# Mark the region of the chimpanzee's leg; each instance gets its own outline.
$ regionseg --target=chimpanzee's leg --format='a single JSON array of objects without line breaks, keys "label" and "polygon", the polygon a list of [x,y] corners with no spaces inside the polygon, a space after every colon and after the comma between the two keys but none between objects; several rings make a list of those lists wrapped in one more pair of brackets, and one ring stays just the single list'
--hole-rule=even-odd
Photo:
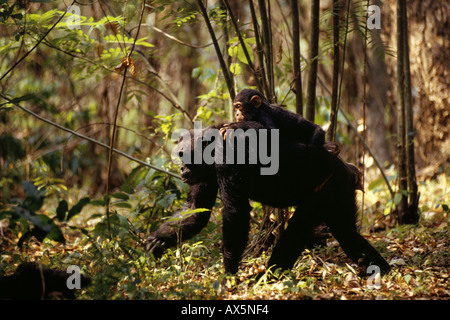
[{"label": "chimpanzee's leg", "polygon": [[237,203],[231,207],[225,207],[223,211],[223,244],[224,266],[226,273],[235,274],[238,270],[242,255],[248,242],[250,210],[250,207],[247,199],[247,203]]},{"label": "chimpanzee's leg", "polygon": [[372,245],[357,232],[356,228],[350,228],[341,221],[338,222],[334,221],[333,222],[327,221],[327,224],[330,228],[330,230],[333,235],[338,241],[349,258],[360,265],[367,267],[370,265],[377,265],[384,274],[390,270],[390,266],[386,261]]},{"label": "chimpanzee's leg", "polygon": [[334,237],[336,238],[349,258],[353,260],[354,262],[366,267],[373,264],[378,266],[384,274],[390,270],[390,266],[377,250],[370,245],[370,243],[359,234],[356,227],[356,207],[354,193],[348,193],[342,192],[339,198],[334,201],[328,206],[328,210],[324,213],[325,217],[324,219]]},{"label": "chimpanzee's leg", "polygon": [[241,184],[235,183],[234,179],[230,176],[223,176],[219,175],[219,183],[221,200],[224,207],[222,215],[223,217],[223,256],[225,273],[234,274],[238,271],[241,258],[247,244],[250,225],[250,207],[248,198],[246,197],[246,193],[240,188]]},{"label": "chimpanzee's leg", "polygon": [[286,269],[292,268],[298,258],[304,249],[307,242],[311,239],[314,228],[321,222],[320,217],[316,213],[314,206],[313,201],[310,201],[304,205],[297,207],[293,216],[289,221],[287,229],[283,232],[274,249],[268,263],[268,267],[272,267]]},{"label": "chimpanzee's leg", "polygon": [[[215,203],[218,187],[215,181],[211,183],[200,183],[190,186],[187,201],[182,210],[173,215],[169,222],[163,223],[147,240],[147,244],[146,248],[157,258],[161,257],[164,251],[168,248],[175,246],[179,240],[184,241],[190,239],[201,231],[207,224],[210,218],[211,210]],[[184,211],[191,209],[199,209],[202,208],[209,209],[208,211],[200,212],[184,217],[180,214]]]}]

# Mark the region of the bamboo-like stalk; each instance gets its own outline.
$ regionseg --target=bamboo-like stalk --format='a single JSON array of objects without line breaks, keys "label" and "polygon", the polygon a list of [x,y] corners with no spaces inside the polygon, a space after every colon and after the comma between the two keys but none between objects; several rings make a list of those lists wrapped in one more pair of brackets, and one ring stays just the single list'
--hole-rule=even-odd
[{"label": "bamboo-like stalk", "polygon": [[340,8],[339,4],[340,0],[333,0],[333,67],[332,90],[331,102],[330,119],[330,124],[327,131],[327,140],[331,141],[335,140],[336,129],[337,125],[337,117],[338,95],[339,71],[340,48],[339,47],[339,20]]},{"label": "bamboo-like stalk", "polygon": [[398,187],[401,198],[397,206],[400,225],[403,223],[403,217],[407,211],[407,195],[403,194],[407,191],[407,178],[406,155],[405,144],[406,146],[405,123],[405,98],[404,91],[405,93],[404,84],[404,41],[403,18],[403,10],[404,0],[397,0],[397,153],[398,161],[397,159],[398,181]]},{"label": "bamboo-like stalk", "polygon": [[224,3],[226,7],[235,30],[247,61],[247,63],[253,74],[255,78],[257,85],[259,91],[262,91],[262,85],[259,78],[256,73],[256,71],[250,56],[239,28],[238,24],[230,6],[227,0],[223,0],[223,4]]},{"label": "bamboo-like stalk", "polygon": [[216,53],[224,76],[225,80],[230,96],[231,100],[234,100],[235,96],[235,90],[233,84],[231,73],[228,69],[222,54],[216,37],[205,7],[202,2],[202,0],[197,0],[202,15],[204,19],[213,42]]},{"label": "bamboo-like stalk", "polygon": [[264,53],[261,41],[260,33],[255,10],[252,0],[248,1],[252,19],[254,33],[256,41],[257,55],[259,64],[259,68],[257,71],[257,76],[261,79],[263,90],[263,92],[266,97],[270,95],[268,84],[267,76],[265,71],[266,70],[264,63]]},{"label": "bamboo-like stalk", "polygon": [[310,51],[309,58],[310,62],[309,75],[308,73],[307,92],[306,103],[305,118],[310,121],[314,122],[315,114],[316,83],[317,81],[318,59],[319,39],[319,20],[320,4],[320,0],[313,0],[311,4],[311,28]]},{"label": "bamboo-like stalk", "polygon": [[407,181],[409,193],[409,216],[408,220],[415,221],[419,219],[418,212],[418,202],[419,198],[416,177],[414,149],[414,130],[411,91],[411,78],[409,52],[407,9],[405,3],[402,7],[404,43],[404,60],[405,102],[406,148],[407,172]]},{"label": "bamboo-like stalk", "polygon": [[300,24],[299,19],[298,0],[291,0],[292,21],[292,25],[293,33],[292,31],[293,53],[293,59],[294,81],[295,85],[296,107],[296,112],[301,115],[303,115],[303,104],[302,87],[301,68],[300,45]]},{"label": "bamboo-like stalk", "polygon": [[265,61],[265,68],[267,76],[268,82],[268,93],[266,96],[269,100],[274,102],[275,95],[274,88],[273,63],[273,56],[272,43],[270,33],[270,20],[267,12],[265,0],[258,0],[259,6],[260,15],[262,27],[262,35],[263,43],[262,48],[264,53]]},{"label": "bamboo-like stalk", "polygon": [[[374,160],[375,164],[379,169],[383,179],[385,182],[389,192],[392,200],[394,199],[395,194],[389,182],[381,164],[378,160],[376,156],[371,149],[367,144],[365,140],[358,131],[356,127],[351,121],[349,117],[343,109],[338,105],[338,111],[342,114],[351,130],[354,132],[357,137],[363,144],[366,150],[367,150]],[[330,95],[332,94],[331,90],[327,87],[325,83],[321,78],[322,77],[318,77],[319,82],[324,90]]]}]

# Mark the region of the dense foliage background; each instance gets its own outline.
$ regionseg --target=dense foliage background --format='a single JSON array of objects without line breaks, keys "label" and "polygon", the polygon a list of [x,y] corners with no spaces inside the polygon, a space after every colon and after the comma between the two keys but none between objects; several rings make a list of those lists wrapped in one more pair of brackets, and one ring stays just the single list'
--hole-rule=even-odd
[{"label": "dense foliage background", "polygon": [[[326,246],[306,251],[291,272],[281,276],[278,282],[255,281],[251,276],[263,266],[271,249],[260,256],[247,255],[237,284],[223,282],[221,254],[221,204],[217,202],[212,221],[202,233],[193,240],[167,252],[158,262],[144,250],[144,239],[184,203],[188,186],[177,179],[178,167],[171,159],[172,133],[178,128],[190,128],[196,119],[205,125],[233,120],[230,91],[198,1],[96,1],[88,4],[74,1],[72,8],[59,1],[0,1],[0,276],[11,274],[20,262],[32,261],[63,270],[75,264],[94,281],[87,289],[80,290],[79,297],[84,299],[127,298],[145,299],[220,298],[274,299],[299,298],[357,299],[362,298],[441,298],[449,296],[449,234],[448,230],[450,129],[448,67],[449,3],[437,1],[408,1],[411,71],[420,220],[418,224],[398,226],[394,212],[402,191],[391,194],[380,172],[381,168],[391,188],[398,190],[396,159],[397,128],[395,16],[395,1],[373,1],[381,7],[381,30],[372,30],[364,36],[366,1],[351,1],[350,14],[343,17],[340,29],[343,71],[336,139],[341,144],[341,157],[365,170],[365,194],[358,193],[360,229],[394,266],[393,271],[382,279],[382,289],[370,289],[332,238]],[[203,1],[235,90],[257,85],[258,81],[245,54],[244,44],[252,61],[259,69],[257,43],[249,2],[259,9],[262,1]],[[293,68],[292,13],[289,1],[268,1],[273,53],[273,101],[296,112],[295,77]],[[320,4],[318,74],[315,102],[315,121],[326,129],[330,122],[333,51],[332,1],[321,0]],[[304,89],[313,59],[309,59],[311,19],[310,1],[299,1],[301,67]],[[264,211],[260,204],[254,203],[251,243],[256,240]],[[116,148],[144,163],[108,151],[112,140]],[[235,15],[242,37],[238,38],[230,13]],[[368,153],[357,133],[363,136],[373,154]],[[89,137],[104,145],[85,140],[83,136]],[[367,94],[367,107],[362,101]],[[305,95],[301,105],[306,108]]]}]

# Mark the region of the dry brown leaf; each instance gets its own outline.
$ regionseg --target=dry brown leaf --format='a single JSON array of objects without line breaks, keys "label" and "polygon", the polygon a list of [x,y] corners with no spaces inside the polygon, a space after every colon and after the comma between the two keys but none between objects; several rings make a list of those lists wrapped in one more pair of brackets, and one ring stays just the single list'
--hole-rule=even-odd
[{"label": "dry brown leaf", "polygon": [[130,72],[132,76],[136,78],[139,74],[139,68],[134,64],[133,63],[130,67]]},{"label": "dry brown leaf", "polygon": [[120,30],[119,31],[120,26],[118,22],[116,21],[114,21],[107,24],[107,26],[112,30],[114,34],[118,34]]},{"label": "dry brown leaf", "polygon": [[138,67],[136,65],[135,67],[134,59],[133,59],[129,57],[126,57],[122,59],[121,64],[118,65],[114,68],[115,72],[119,73],[125,70],[126,67],[128,67],[133,77],[135,77],[138,75],[139,71]]},{"label": "dry brown leaf", "polygon": [[350,272],[346,274],[344,280],[344,284],[348,287],[353,290],[361,290],[361,286],[359,280],[359,278],[354,274]]}]

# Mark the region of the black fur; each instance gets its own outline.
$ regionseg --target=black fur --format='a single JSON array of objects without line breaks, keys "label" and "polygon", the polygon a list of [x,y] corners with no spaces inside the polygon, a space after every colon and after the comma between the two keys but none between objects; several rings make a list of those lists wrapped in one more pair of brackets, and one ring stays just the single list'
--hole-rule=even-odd
[{"label": "black fur", "polygon": [[[34,263],[22,263],[17,268],[14,274],[9,276],[0,277],[0,299],[31,299],[35,300],[42,299],[47,299],[57,297],[67,299],[75,299],[75,290],[67,288],[67,279],[72,275],[62,270],[44,268],[40,269],[38,265]],[[85,287],[91,283],[91,278],[81,275],[81,287]]]},{"label": "black fur", "polygon": [[[364,266],[376,263],[384,273],[389,270],[389,265],[373,247],[357,232],[355,194],[358,180],[355,171],[338,157],[323,148],[280,140],[279,171],[274,175],[260,175],[261,164],[208,164],[195,165],[183,164],[182,176],[191,186],[187,207],[194,208],[205,207],[210,210],[215,200],[218,186],[223,206],[223,248],[225,273],[236,273],[244,250],[248,241],[250,210],[249,199],[275,207],[297,206],[294,216],[289,220],[287,228],[274,248],[268,264],[285,269],[292,267],[310,238],[314,227],[324,222],[352,260]],[[208,216],[201,213],[183,220],[176,225],[168,223],[164,224],[151,238],[149,249],[155,251],[155,243],[162,250],[175,244],[180,229],[184,240],[194,235],[207,223]],[[255,129],[259,134],[264,127],[257,122],[239,122],[227,128]],[[182,152],[194,152],[196,143],[202,143],[204,148],[208,141],[195,141],[192,137],[192,146],[183,142],[189,141],[185,137],[177,148]],[[205,184],[199,190],[199,181],[194,177],[200,177]],[[237,135],[237,139],[244,139],[243,133]],[[205,129],[202,134],[206,134],[209,129]]]},{"label": "black fur", "polygon": [[[211,210],[215,203],[217,195],[218,188],[216,180],[210,183],[201,182],[191,185],[187,200],[182,210],[173,215],[170,220],[159,227],[157,231],[148,238],[146,248],[157,258],[161,257],[166,248],[174,247],[178,240],[185,241],[191,238],[200,232],[207,224],[210,218]],[[191,215],[187,214],[187,217],[183,217],[182,213],[190,209],[201,209],[199,208],[208,209],[208,211],[198,212]]]},{"label": "black fur", "polygon": [[[297,142],[319,146],[325,145],[325,132],[321,127],[305,119],[300,115],[289,111],[275,104],[270,104],[267,100],[259,91],[252,89],[244,89],[235,96],[234,104],[236,112],[235,117],[237,122],[248,121],[254,121],[262,124],[265,128],[280,129],[281,140],[293,140]],[[255,96],[259,97],[258,103],[252,100]]]}]

